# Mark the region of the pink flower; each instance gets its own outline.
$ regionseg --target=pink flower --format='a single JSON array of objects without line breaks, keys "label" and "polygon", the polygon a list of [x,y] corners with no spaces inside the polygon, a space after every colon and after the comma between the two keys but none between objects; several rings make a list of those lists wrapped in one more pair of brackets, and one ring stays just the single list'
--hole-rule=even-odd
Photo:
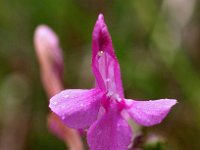
[{"label": "pink flower", "polygon": [[96,87],[92,89],[72,89],[63,91],[51,98],[49,107],[60,117],[67,126],[78,129],[84,129],[88,128],[87,139],[89,146],[91,150],[127,150],[132,138],[132,132],[127,122],[127,115],[140,125],[151,126],[159,123],[163,120],[170,110],[172,106],[176,104],[176,100],[172,99],[163,99],[152,101],[138,101],[125,99],[121,80],[120,69],[112,44],[112,41],[110,36],[102,14],[100,14],[93,31],[92,48],[92,68],[96,81]]}]

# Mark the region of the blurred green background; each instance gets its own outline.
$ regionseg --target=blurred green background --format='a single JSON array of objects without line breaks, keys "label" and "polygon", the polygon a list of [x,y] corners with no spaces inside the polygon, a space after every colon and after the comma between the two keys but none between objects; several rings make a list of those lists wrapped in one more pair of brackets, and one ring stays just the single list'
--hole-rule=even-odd
[{"label": "blurred green background", "polygon": [[200,2],[196,0],[114,0],[30,0],[1,0],[0,3],[0,112],[0,149],[3,150],[61,150],[65,149],[64,143],[48,132],[46,124],[46,118],[49,111],[48,106],[48,100],[40,79],[39,67],[33,45],[33,36],[35,28],[40,24],[47,24],[57,33],[60,39],[60,44],[64,51],[65,71],[64,82],[65,88],[89,88],[93,86],[94,79],[92,75],[90,66],[91,58],[91,36],[94,24],[99,13],[103,13],[113,40],[113,44],[120,63],[126,98],[146,100],[150,99],[169,98],[176,98],[179,102],[173,109],[164,122],[157,126],[142,129],[143,133],[160,137],[164,140],[169,150],[200,150]]}]

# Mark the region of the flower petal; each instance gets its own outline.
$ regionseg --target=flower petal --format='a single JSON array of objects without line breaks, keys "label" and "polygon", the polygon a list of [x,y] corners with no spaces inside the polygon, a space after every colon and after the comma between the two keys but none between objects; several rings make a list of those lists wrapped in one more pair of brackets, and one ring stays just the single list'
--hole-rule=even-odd
[{"label": "flower petal", "polygon": [[130,143],[131,143],[132,133],[131,129],[126,121],[122,118],[120,114],[115,112],[108,112],[105,114],[90,127],[88,132],[87,139],[90,150],[127,150]]},{"label": "flower petal", "polygon": [[92,66],[93,72],[95,76],[97,84],[97,87],[101,88],[103,90],[107,90],[119,94],[119,96],[123,98],[124,96],[121,78],[120,71],[120,67],[117,59],[112,45],[112,41],[106,25],[102,14],[100,14],[97,21],[93,31],[92,46]]},{"label": "flower petal", "polygon": [[88,127],[89,126],[97,119],[97,117],[100,106],[101,101],[100,100],[103,95],[103,94],[100,89],[83,90],[81,89],[72,89],[70,90],[65,90],[54,96],[50,99],[50,104],[49,106],[53,112],[57,114],[66,125],[70,127],[79,129]]},{"label": "flower petal", "polygon": [[161,122],[166,116],[169,112],[172,107],[173,106],[178,102],[174,99],[159,99],[161,100],[145,101],[139,101],[129,100],[125,101],[131,106],[127,110],[132,119],[137,123],[146,126],[150,126],[161,123]]}]

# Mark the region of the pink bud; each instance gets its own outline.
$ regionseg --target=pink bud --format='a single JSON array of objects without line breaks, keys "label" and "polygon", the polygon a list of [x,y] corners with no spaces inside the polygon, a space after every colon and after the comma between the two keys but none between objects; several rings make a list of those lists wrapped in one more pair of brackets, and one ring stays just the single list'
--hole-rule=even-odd
[{"label": "pink bud", "polygon": [[[64,66],[61,49],[59,46],[59,41],[57,36],[56,35],[48,26],[44,25],[39,25],[36,29],[34,36],[34,42],[35,48],[40,65],[41,77],[43,84],[43,85],[48,96],[49,98],[62,90],[63,90],[63,82],[62,84]],[[83,147],[81,139],[77,131],[66,126],[63,123],[57,115],[53,113],[50,113],[48,117],[48,124],[50,131],[56,135],[64,141],[68,146],[70,150],[83,150]]]},{"label": "pink bud", "polygon": [[44,86],[44,87],[47,92],[49,97],[50,97],[58,92],[62,89],[63,89],[62,84],[63,73],[64,65],[63,61],[61,48],[59,46],[59,41],[56,35],[48,26],[44,25],[41,25],[36,28],[36,29],[34,37],[34,41],[35,49],[37,54],[41,69],[41,76]]}]

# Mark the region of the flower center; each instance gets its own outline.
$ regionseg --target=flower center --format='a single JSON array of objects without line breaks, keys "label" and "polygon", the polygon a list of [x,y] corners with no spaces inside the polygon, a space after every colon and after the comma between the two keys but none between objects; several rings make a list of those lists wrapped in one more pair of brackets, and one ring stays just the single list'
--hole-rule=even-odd
[{"label": "flower center", "polygon": [[111,91],[108,91],[106,95],[110,100],[113,100],[117,102],[121,102],[122,100],[123,99],[118,96],[120,95]]},{"label": "flower center", "polygon": [[103,98],[101,104],[102,102],[102,106],[106,109],[104,110],[109,111],[110,109],[114,109],[118,111],[119,112],[121,112],[126,106],[126,104],[123,98],[120,98],[119,94],[116,93],[111,91],[108,91],[105,96],[105,98]]}]

